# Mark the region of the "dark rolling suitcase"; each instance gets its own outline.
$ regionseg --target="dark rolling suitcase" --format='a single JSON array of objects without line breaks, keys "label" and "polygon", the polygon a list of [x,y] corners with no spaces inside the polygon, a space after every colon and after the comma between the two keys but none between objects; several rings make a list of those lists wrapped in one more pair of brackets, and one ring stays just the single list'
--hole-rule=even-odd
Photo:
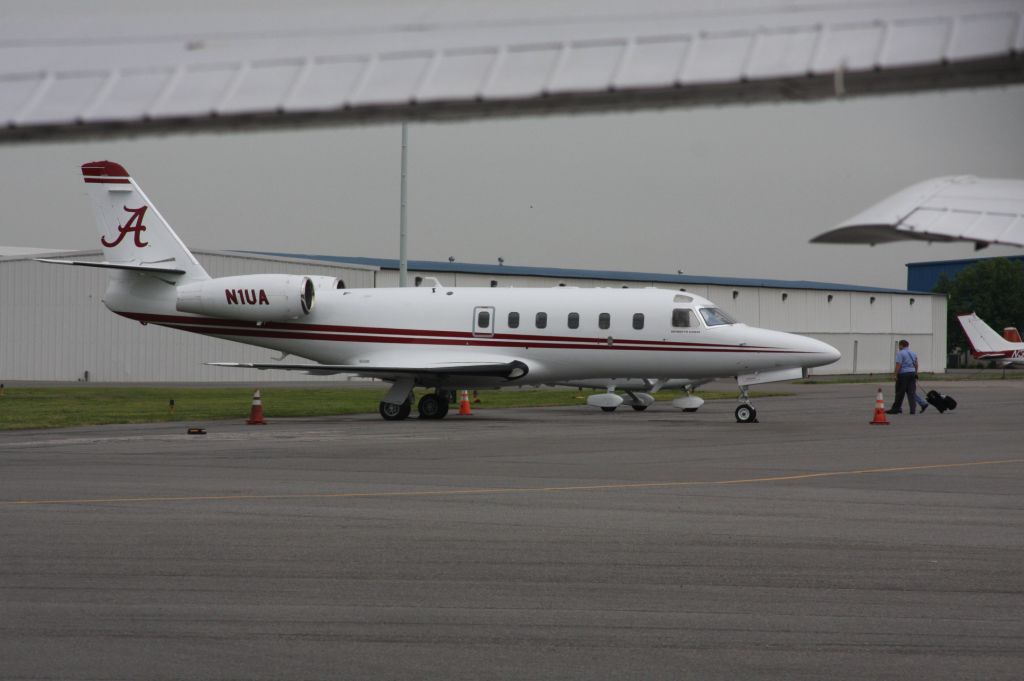
[{"label": "dark rolling suitcase", "polygon": [[931,390],[926,393],[925,397],[928,404],[934,407],[939,413],[943,413],[948,410],[954,410],[957,405],[956,400],[950,396],[941,394],[934,390]]}]

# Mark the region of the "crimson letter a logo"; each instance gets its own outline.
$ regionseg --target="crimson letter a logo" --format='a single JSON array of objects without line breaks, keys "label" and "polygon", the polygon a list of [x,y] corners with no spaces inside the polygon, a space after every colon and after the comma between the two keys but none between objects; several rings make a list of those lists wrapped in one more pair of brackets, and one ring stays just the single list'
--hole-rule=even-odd
[{"label": "crimson letter a logo", "polygon": [[116,246],[123,241],[129,232],[133,233],[135,246],[140,248],[146,246],[150,243],[141,241],[141,233],[146,230],[146,226],[142,224],[142,221],[148,206],[144,205],[136,209],[128,209],[126,206],[122,208],[132,216],[127,221],[123,226],[118,224],[118,235],[112,242],[108,242],[105,237],[101,237],[101,244],[106,247],[111,248]]}]

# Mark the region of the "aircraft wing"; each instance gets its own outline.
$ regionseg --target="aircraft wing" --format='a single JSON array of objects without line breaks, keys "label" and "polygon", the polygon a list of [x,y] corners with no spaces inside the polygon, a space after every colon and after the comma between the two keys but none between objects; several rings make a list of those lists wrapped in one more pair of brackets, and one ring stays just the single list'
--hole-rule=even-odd
[{"label": "aircraft wing", "polygon": [[816,243],[873,244],[904,240],[947,241],[972,241],[978,249],[991,244],[1024,246],[1024,180],[981,178],[970,176],[939,177],[914,185],[899,192],[811,240]]},{"label": "aircraft wing", "polygon": [[270,369],[305,372],[312,375],[325,375],[346,373],[387,380],[395,380],[399,378],[420,378],[435,379],[448,376],[502,378],[510,380],[521,378],[529,372],[528,366],[521,361],[503,359],[494,361],[482,361],[468,362],[448,361],[421,363],[394,363],[339,365],[302,363],[290,364],[277,362],[267,363],[244,363],[212,362],[207,364],[211,366],[238,368]]},{"label": "aircraft wing", "polygon": [[60,12],[7,11],[0,25],[0,142],[176,132],[439,119],[808,99],[1024,82],[1024,0],[857,0],[802,2],[787,0],[608,0],[484,3],[467,0],[412,0],[403,3],[357,0],[298,11],[289,6],[184,12],[168,4],[162,11],[147,3],[122,3],[117,12],[97,10],[94,3],[70,3]]}]

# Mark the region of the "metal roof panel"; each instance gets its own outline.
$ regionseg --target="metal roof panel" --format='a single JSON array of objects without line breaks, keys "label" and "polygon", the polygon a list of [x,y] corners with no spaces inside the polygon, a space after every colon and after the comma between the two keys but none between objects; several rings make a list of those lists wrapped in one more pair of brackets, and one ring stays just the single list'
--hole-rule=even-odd
[{"label": "metal roof panel", "polygon": [[[650,284],[657,283],[700,285],[736,286],[771,288],[907,294],[905,290],[800,280],[787,280],[650,273],[622,271],[540,267],[470,263],[409,260],[409,270],[446,273],[484,274],[495,276],[532,276],[537,277],[624,281]],[[238,251],[265,256],[313,260],[343,264],[349,263],[377,267],[383,269],[398,269],[399,263],[397,259],[252,251]]]}]

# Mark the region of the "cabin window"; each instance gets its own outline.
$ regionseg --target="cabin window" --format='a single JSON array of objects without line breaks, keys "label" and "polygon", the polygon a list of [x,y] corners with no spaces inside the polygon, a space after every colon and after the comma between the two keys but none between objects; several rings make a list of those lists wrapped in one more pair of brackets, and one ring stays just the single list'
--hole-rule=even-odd
[{"label": "cabin window", "polygon": [[642,330],[644,327],[644,313],[634,313],[632,321],[632,325],[635,330]]},{"label": "cabin window", "polygon": [[477,328],[481,330],[485,330],[490,328],[490,312],[485,310],[478,311]]},{"label": "cabin window", "polygon": [[599,329],[610,329],[610,313],[600,313],[598,319]]},{"label": "cabin window", "polygon": [[547,312],[538,312],[536,315],[535,322],[536,328],[541,329],[546,328],[547,324]]},{"label": "cabin window", "polygon": [[509,312],[508,317],[508,328],[518,328],[520,323],[520,314],[517,312]]},{"label": "cabin window", "polygon": [[737,322],[723,311],[717,308],[701,308],[700,313],[709,327],[721,325],[727,325],[734,324]]},{"label": "cabin window", "polygon": [[695,327],[692,311],[688,309],[681,308],[677,308],[672,310],[672,326],[676,328],[688,328]]},{"label": "cabin window", "polygon": [[578,329],[580,324],[580,318],[579,313],[575,312],[568,313],[568,329]]}]

